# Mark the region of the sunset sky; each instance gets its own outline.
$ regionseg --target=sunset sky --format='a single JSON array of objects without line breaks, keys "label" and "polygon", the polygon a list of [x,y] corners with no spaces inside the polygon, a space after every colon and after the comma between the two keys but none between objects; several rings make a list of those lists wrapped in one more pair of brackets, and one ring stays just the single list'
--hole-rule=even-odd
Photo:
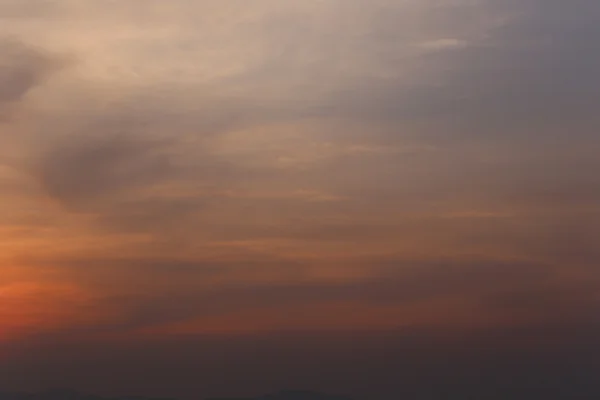
[{"label": "sunset sky", "polygon": [[[99,393],[178,396],[241,395],[294,387],[385,397],[400,393],[400,380],[415,382],[458,369],[493,376],[501,353],[507,371],[511,365],[565,365],[584,376],[600,369],[585,356],[599,353],[600,301],[600,1],[589,0],[0,0],[0,388],[28,390],[62,385]],[[535,372],[542,380],[563,372]]]}]

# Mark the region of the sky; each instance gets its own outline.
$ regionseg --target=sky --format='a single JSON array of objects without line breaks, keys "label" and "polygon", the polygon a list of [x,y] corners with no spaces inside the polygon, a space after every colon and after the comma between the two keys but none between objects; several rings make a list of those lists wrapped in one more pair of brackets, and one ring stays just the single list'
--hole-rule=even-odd
[{"label": "sky", "polygon": [[591,376],[599,373],[600,293],[600,75],[600,2],[587,0],[0,0],[0,387],[23,390],[62,386],[104,394],[138,394],[183,397],[257,394],[283,388],[304,388],[386,399],[402,394],[460,387],[492,393],[534,390],[548,394],[600,393]]}]

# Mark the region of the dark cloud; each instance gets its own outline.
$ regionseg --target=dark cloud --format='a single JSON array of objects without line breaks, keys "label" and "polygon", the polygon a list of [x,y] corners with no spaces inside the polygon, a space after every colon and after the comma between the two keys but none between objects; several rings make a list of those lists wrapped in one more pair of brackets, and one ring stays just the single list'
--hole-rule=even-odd
[{"label": "dark cloud", "polygon": [[65,65],[66,60],[56,55],[51,54],[43,49],[23,43],[16,39],[3,37],[0,41],[0,117],[7,118],[10,114],[12,105],[20,103],[29,92],[42,84],[47,77],[53,72],[59,69]]},{"label": "dark cloud", "polygon": [[106,132],[105,136],[97,138],[83,137],[75,137],[70,142],[56,144],[56,148],[47,152],[39,164],[38,171],[41,185],[49,196],[67,206],[76,206],[94,199],[100,199],[120,191],[133,189],[142,185],[151,184],[165,177],[171,169],[171,164],[160,144],[134,137]]}]

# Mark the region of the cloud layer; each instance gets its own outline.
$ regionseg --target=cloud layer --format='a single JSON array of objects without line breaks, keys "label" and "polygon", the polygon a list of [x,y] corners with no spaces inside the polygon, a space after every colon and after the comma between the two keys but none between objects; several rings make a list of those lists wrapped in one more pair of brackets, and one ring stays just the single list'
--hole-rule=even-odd
[{"label": "cloud layer", "polygon": [[271,334],[278,331],[393,331],[407,329],[444,332],[523,329],[554,325],[593,326],[599,306],[600,233],[599,122],[596,107],[600,98],[598,43],[600,8],[594,1],[526,0],[303,0],[215,1],[211,0],[33,1],[0,0],[0,293],[0,339],[9,346],[27,338],[152,338],[186,334]]}]

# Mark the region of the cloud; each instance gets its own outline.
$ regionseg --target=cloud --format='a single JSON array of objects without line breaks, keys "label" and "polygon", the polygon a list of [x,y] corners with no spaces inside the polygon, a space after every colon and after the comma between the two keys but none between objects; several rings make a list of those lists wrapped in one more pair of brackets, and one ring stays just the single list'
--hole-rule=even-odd
[{"label": "cloud", "polygon": [[7,38],[0,45],[0,295],[1,331],[11,331],[0,367],[4,381],[57,383],[73,380],[89,387],[178,391],[186,395],[203,388],[217,393],[227,371],[227,388],[298,384],[393,388],[392,399],[444,390],[456,383],[441,382],[440,375],[464,382],[478,398],[491,397],[478,387],[496,388],[495,376],[538,388],[524,377],[556,377],[560,385],[583,371],[578,362],[597,355],[600,220],[598,114],[598,4],[587,0],[316,0],[196,1],[192,0],[52,1],[31,2],[0,0],[0,32]]},{"label": "cloud", "polygon": [[[596,27],[597,8],[592,2],[526,1],[347,1],[235,2],[235,6],[182,0],[167,3],[128,1],[107,5],[100,2],[62,2],[32,26],[15,7],[7,28],[31,47],[16,41],[0,45],[0,109],[9,111],[21,106],[28,109],[27,118],[7,120],[3,143],[12,144],[10,181],[1,190],[14,204],[9,212],[22,224],[32,220],[45,221],[47,231],[13,236],[8,254],[20,260],[34,244],[40,257],[50,260],[31,269],[57,268],[67,279],[93,284],[94,280],[123,283],[115,297],[129,301],[119,326],[159,325],[247,308],[299,307],[317,302],[362,302],[374,308],[388,305],[412,307],[413,302],[469,293],[468,305],[485,298],[500,320],[515,308],[504,299],[513,295],[528,316],[546,315],[536,303],[551,304],[550,298],[563,292],[573,297],[573,310],[593,302],[586,289],[580,300],[574,294],[581,283],[572,277],[564,287],[553,280],[569,267],[593,281],[597,238],[597,126]],[[46,79],[59,63],[53,52],[73,54],[78,64],[51,81]],[[300,282],[317,269],[345,283],[280,283],[281,275]],[[161,281],[200,287],[169,300]],[[380,272],[377,260],[387,257],[397,275],[371,278]],[[137,299],[131,294],[142,280],[149,293]],[[424,270],[420,277],[403,275],[405,270]],[[244,283],[231,288],[229,279]],[[208,291],[206,281],[218,287]]]},{"label": "cloud", "polygon": [[65,61],[58,56],[49,53],[42,49],[22,43],[17,39],[4,37],[0,42],[0,116],[4,119],[9,118],[11,111],[11,107],[22,102],[28,93],[44,83],[44,81],[51,73],[56,71],[64,66]]},{"label": "cloud", "polygon": [[49,196],[68,206],[84,203],[93,199],[97,200],[124,190],[129,190],[140,185],[151,184],[165,175],[171,168],[168,157],[162,153],[160,146],[151,142],[136,141],[134,137],[129,140],[125,137],[118,134],[114,136],[107,133],[102,138],[73,138],[71,142],[57,145],[55,151],[49,151],[39,165],[40,183]]},{"label": "cloud", "polygon": [[467,42],[458,39],[450,38],[444,38],[420,43],[417,46],[426,50],[436,51],[461,48],[467,46]]},{"label": "cloud", "polygon": [[338,260],[337,266],[330,262],[292,262],[248,255],[236,261],[208,260],[105,259],[57,260],[50,264],[60,266],[65,278],[94,300],[87,305],[96,318],[59,326],[54,334],[82,336],[89,334],[128,336],[144,333],[162,335],[218,332],[240,334],[255,331],[263,332],[297,330],[398,329],[404,326],[420,329],[436,327],[441,330],[496,329],[569,323],[582,324],[590,320],[599,304],[596,290],[598,277],[593,268],[564,270],[563,266],[529,262],[477,260],[466,259],[451,261],[443,258],[429,262],[400,258],[377,259],[373,258]]}]

